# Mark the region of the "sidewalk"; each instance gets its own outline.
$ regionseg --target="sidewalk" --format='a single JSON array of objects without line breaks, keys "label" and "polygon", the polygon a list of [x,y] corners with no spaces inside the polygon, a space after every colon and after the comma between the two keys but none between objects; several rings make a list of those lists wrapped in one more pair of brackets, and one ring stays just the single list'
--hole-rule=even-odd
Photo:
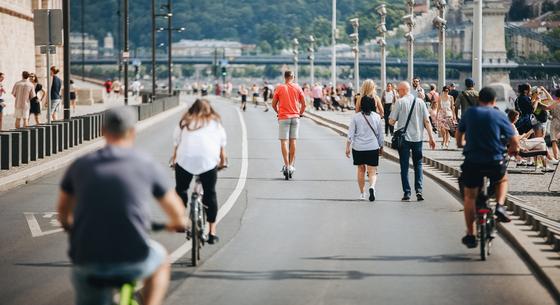
[{"label": "sidewalk", "polygon": [[[540,212],[550,219],[560,223],[560,193],[556,192],[549,192],[548,187],[553,173],[537,174],[532,174],[510,173],[509,178],[509,194],[521,200],[527,205]],[[463,161],[462,150],[456,149],[455,139],[451,139],[450,149],[446,150],[441,149],[440,143],[441,139],[436,135],[436,139],[437,145],[435,150],[429,149],[428,144],[424,143],[424,156],[455,169],[460,171],[460,166]],[[354,111],[337,112],[329,111],[321,111],[309,110],[310,113],[315,114],[331,121],[339,123],[347,128]],[[552,190],[560,191],[560,174],[557,174],[552,185]],[[508,169],[515,169],[515,165],[513,161]],[[390,137],[384,140],[390,141]]]}]

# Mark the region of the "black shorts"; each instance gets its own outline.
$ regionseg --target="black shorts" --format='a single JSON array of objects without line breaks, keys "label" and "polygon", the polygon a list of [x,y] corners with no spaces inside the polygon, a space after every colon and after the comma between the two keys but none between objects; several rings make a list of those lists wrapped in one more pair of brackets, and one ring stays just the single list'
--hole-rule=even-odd
[{"label": "black shorts", "polygon": [[484,177],[490,178],[490,183],[494,184],[498,182],[503,179],[506,174],[507,170],[507,164],[505,160],[487,163],[476,163],[465,161],[461,166],[462,173],[460,178],[461,182],[465,187],[470,188],[479,188],[483,186],[483,181]]},{"label": "black shorts", "polygon": [[70,92],[70,100],[76,100],[76,93],[74,92]]},{"label": "black shorts", "polygon": [[359,151],[352,149],[353,163],[355,165],[361,165],[378,166],[379,162],[379,150],[361,151]]}]

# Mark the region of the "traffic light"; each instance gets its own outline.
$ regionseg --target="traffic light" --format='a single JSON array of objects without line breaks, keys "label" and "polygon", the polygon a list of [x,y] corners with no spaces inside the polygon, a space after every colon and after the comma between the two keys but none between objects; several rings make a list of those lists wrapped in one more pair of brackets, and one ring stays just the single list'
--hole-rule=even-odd
[{"label": "traffic light", "polygon": [[221,73],[222,77],[226,77],[227,75],[227,71],[226,67],[222,67],[221,69]]}]

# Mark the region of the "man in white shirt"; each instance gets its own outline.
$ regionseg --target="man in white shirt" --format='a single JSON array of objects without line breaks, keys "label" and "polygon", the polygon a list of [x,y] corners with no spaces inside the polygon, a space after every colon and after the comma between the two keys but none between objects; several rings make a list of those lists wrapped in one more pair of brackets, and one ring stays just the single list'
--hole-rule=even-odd
[{"label": "man in white shirt", "polygon": [[412,89],[410,90],[410,94],[416,98],[419,98],[423,100],[425,97],[425,93],[420,83],[420,79],[419,77],[415,77],[413,80],[412,85]]}]

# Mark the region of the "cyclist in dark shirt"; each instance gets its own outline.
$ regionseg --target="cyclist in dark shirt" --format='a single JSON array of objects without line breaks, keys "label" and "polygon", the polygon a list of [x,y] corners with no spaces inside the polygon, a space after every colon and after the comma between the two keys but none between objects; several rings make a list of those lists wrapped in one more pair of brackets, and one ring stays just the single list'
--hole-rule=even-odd
[{"label": "cyclist in dark shirt", "polygon": [[467,235],[461,240],[467,247],[472,248],[477,247],[477,240],[474,234],[474,225],[476,209],[475,202],[483,183],[484,177],[488,177],[496,188],[496,198],[497,204],[495,214],[500,222],[511,222],[504,206],[507,193],[507,169],[504,157],[507,146],[503,143],[508,143],[507,151],[511,154],[516,154],[519,150],[519,141],[506,115],[496,108],[496,93],[492,88],[486,87],[479,92],[479,107],[470,107],[462,117],[456,136],[458,147],[464,147],[463,153],[465,157],[462,167],[461,179],[464,184],[464,211],[467,230]]}]

